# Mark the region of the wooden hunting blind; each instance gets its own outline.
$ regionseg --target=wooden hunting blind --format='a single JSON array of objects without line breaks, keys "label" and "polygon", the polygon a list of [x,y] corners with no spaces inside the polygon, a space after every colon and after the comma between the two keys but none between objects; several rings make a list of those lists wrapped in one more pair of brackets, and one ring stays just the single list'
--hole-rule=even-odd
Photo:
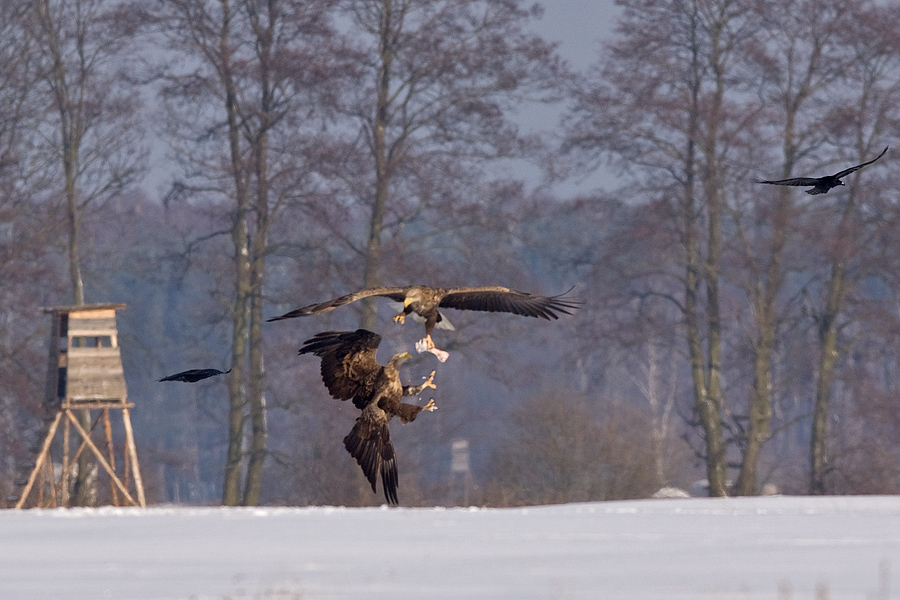
[{"label": "wooden hunting blind", "polygon": [[[118,505],[120,494],[128,505],[145,506],[144,491],[138,463],[129,410],[134,406],[128,400],[116,325],[116,311],[125,308],[126,304],[95,304],[44,309],[52,318],[47,382],[44,402],[45,428],[37,458],[15,507],[22,509],[37,480],[36,506],[69,506],[69,486],[81,454],[86,450],[92,452],[103,471],[109,476],[113,504]],[[110,415],[113,410],[121,414],[124,433],[121,467],[118,471]],[[92,439],[92,433],[102,423],[106,446],[102,451]],[[76,413],[87,415],[91,427],[86,430]],[[63,431],[61,444],[53,444],[61,423]],[[52,456],[55,449],[60,456],[59,474]],[[69,437],[75,437],[76,448],[73,454]],[[130,491],[132,481],[135,494]]]}]

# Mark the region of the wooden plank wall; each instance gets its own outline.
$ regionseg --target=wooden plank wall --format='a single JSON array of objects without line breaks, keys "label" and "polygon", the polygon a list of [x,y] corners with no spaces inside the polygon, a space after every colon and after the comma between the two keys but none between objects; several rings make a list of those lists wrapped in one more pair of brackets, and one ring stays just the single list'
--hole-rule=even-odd
[{"label": "wooden plank wall", "polygon": [[[69,312],[68,335],[69,343],[67,363],[67,387],[66,400],[70,402],[101,400],[120,400],[124,403],[127,398],[127,391],[117,339],[115,309],[100,309]],[[72,347],[71,340],[77,337],[102,337],[109,336],[111,340],[111,347]]]},{"label": "wooden plank wall", "polygon": [[119,348],[70,348],[68,358],[68,375],[66,400],[74,402],[92,400],[105,400],[120,399],[124,402],[127,397],[127,392]]}]

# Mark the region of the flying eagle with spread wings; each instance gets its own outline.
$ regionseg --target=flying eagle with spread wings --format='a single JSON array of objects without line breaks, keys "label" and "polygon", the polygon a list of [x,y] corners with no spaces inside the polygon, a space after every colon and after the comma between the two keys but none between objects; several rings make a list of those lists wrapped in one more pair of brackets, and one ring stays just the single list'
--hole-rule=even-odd
[{"label": "flying eagle with spread wings", "polygon": [[403,304],[404,308],[393,320],[402,324],[411,313],[425,319],[426,336],[416,344],[417,351],[431,351],[442,362],[446,361],[448,353],[435,347],[431,337],[433,329],[445,320],[438,308],[494,312],[505,312],[525,316],[547,319],[559,319],[558,313],[571,314],[569,311],[580,307],[581,303],[563,294],[549,297],[523,292],[499,286],[478,286],[447,288],[436,288],[416,285],[403,287],[377,287],[354,292],[329,301],[296,309],[280,316],[268,320],[272,321],[321,314],[350,303],[373,296],[386,297]]},{"label": "flying eagle with spread wings", "polygon": [[866,166],[873,163],[882,157],[887,151],[889,147],[885,147],[881,154],[871,160],[843,170],[835,174],[818,178],[802,177],[792,178],[780,180],[757,180],[757,183],[790,186],[813,186],[805,192],[812,195],[824,194],[833,188],[846,185],[840,179]]},{"label": "flying eagle with spread wings", "polygon": [[432,398],[424,407],[401,402],[401,397],[418,395],[427,388],[436,388],[433,382],[434,370],[422,384],[415,386],[403,386],[397,369],[412,356],[407,352],[395,354],[384,367],[376,361],[376,352],[382,337],[363,328],[352,332],[323,332],[306,341],[299,351],[301,355],[311,353],[321,358],[321,377],[331,396],[342,401],[352,399],[354,406],[362,412],[343,441],[345,448],[357,462],[376,493],[376,480],[380,474],[384,494],[388,504],[397,505],[398,473],[395,453],[387,424],[396,415],[404,424],[414,421],[420,411],[433,411],[437,408]]}]

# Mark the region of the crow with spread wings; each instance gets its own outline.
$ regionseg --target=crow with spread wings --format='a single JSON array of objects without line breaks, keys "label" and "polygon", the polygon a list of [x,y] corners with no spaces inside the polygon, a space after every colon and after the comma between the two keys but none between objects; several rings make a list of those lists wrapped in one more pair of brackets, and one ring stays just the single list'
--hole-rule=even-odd
[{"label": "crow with spread wings", "polygon": [[832,188],[845,185],[841,179],[866,166],[873,163],[882,157],[887,152],[888,146],[878,156],[871,160],[843,170],[832,175],[817,178],[803,177],[792,178],[780,180],[757,180],[757,183],[790,186],[812,186],[811,189],[805,190],[810,195],[826,194]]},{"label": "crow with spread wings", "polygon": [[158,380],[159,382],[174,381],[193,383],[212,377],[230,373],[232,369],[225,371],[211,368],[209,369],[191,369],[167,376]]},{"label": "crow with spread wings", "polygon": [[403,311],[394,317],[394,321],[402,324],[407,316],[414,314],[424,319],[426,336],[416,344],[417,351],[431,351],[442,362],[447,359],[448,353],[435,347],[431,337],[433,329],[445,321],[438,308],[494,312],[505,312],[525,316],[548,319],[558,319],[558,313],[571,314],[569,310],[578,309],[581,303],[562,295],[548,297],[522,292],[499,286],[479,286],[448,288],[435,288],[423,286],[407,286],[403,287],[377,287],[355,292],[329,301],[300,308],[268,320],[272,321],[321,314],[355,301],[374,296],[386,297],[403,304]]},{"label": "crow with spread wings", "polygon": [[402,386],[398,371],[399,366],[412,356],[407,352],[396,354],[383,366],[376,361],[376,352],[381,340],[378,334],[362,329],[351,332],[323,332],[304,342],[299,354],[311,353],[321,358],[321,377],[331,396],[340,400],[352,399],[354,406],[361,411],[351,431],[343,440],[345,448],[358,463],[375,493],[377,479],[380,474],[385,498],[390,505],[397,505],[398,472],[395,453],[387,423],[396,415],[404,424],[414,421],[420,411],[434,411],[437,407],[431,399],[424,407],[401,402],[401,397],[418,395],[426,388],[436,388],[433,382],[434,370],[422,385]]}]

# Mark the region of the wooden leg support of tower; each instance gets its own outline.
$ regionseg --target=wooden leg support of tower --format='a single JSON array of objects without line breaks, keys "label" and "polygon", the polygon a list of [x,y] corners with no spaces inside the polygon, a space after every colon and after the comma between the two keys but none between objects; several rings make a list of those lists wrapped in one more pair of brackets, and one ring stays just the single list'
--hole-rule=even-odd
[{"label": "wooden leg support of tower", "polygon": [[[15,507],[23,508],[37,481],[47,473],[53,506],[68,506],[71,471],[83,450],[89,449],[100,466],[109,477],[114,504],[119,505],[119,495],[127,505],[145,507],[146,503],[142,479],[140,474],[128,404],[118,403],[114,405],[79,405],[76,410],[99,409],[103,411],[98,420],[103,420],[106,443],[105,453],[91,440],[91,433],[82,426],[77,417],[73,405],[62,405],[51,420],[36,460]],[[122,410],[125,446],[123,455],[124,480],[117,474],[111,424],[109,414],[110,409]],[[54,438],[63,422],[61,471],[57,481],[51,455]],[[73,456],[69,454],[70,432],[73,428],[81,443]],[[43,506],[43,481],[38,486],[38,505]],[[134,493],[128,489],[132,477],[134,481]]]}]

